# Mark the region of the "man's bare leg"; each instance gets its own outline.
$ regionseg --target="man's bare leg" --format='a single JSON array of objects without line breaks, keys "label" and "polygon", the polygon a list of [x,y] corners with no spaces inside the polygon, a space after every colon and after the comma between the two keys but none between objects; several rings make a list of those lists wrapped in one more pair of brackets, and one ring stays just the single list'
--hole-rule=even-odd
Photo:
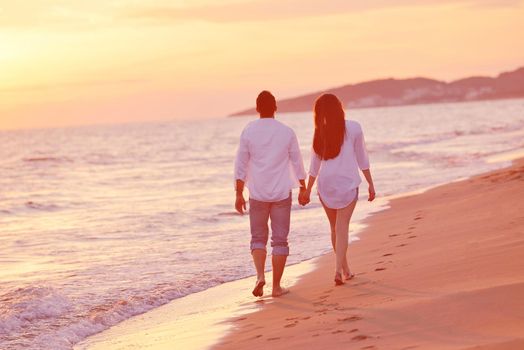
[{"label": "man's bare leg", "polygon": [[263,296],[263,287],[265,284],[265,271],[266,251],[262,249],[252,249],[252,255],[254,263],[257,273],[257,279],[255,288],[252,293],[256,296]]},{"label": "man's bare leg", "polygon": [[280,284],[287,258],[287,256],[283,255],[272,255],[273,281],[273,287],[272,296],[277,297],[288,293],[289,290],[280,286]]}]

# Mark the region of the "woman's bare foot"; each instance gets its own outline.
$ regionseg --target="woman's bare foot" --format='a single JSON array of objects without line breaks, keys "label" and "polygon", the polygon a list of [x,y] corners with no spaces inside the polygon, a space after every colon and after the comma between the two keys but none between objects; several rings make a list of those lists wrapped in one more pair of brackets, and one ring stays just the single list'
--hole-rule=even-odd
[{"label": "woman's bare foot", "polygon": [[342,278],[342,274],[338,272],[336,272],[335,275],[334,282],[335,280],[335,285],[338,286],[343,285],[344,283],[344,282]]},{"label": "woman's bare foot", "polygon": [[346,280],[349,280],[355,277],[355,275],[349,271],[345,271],[344,270],[343,275]]},{"label": "woman's bare foot", "polygon": [[265,284],[265,280],[257,280],[256,285],[252,292],[252,293],[255,297],[259,297],[263,296],[263,288]]},{"label": "woman's bare foot", "polygon": [[274,287],[272,293],[272,297],[279,297],[283,295],[288,294],[290,292],[289,289],[281,287]]},{"label": "woman's bare foot", "polygon": [[344,279],[349,280],[353,278],[354,276],[354,275],[350,270],[349,265],[347,261],[348,260],[346,260],[343,265],[342,270],[342,274],[344,278]]}]

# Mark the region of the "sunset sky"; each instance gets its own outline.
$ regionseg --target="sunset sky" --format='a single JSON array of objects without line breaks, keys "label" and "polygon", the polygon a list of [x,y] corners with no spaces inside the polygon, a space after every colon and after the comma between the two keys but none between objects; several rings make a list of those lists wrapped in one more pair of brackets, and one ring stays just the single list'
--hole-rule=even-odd
[{"label": "sunset sky", "polygon": [[327,88],[377,78],[423,76],[448,80],[471,75],[495,75],[524,65],[524,1],[466,0],[371,0],[367,1],[335,0],[326,1],[316,0],[101,0],[81,1],[35,0],[14,1],[0,0],[0,129],[59,126],[130,121],[220,117],[253,104],[259,89],[270,89],[280,99]]}]

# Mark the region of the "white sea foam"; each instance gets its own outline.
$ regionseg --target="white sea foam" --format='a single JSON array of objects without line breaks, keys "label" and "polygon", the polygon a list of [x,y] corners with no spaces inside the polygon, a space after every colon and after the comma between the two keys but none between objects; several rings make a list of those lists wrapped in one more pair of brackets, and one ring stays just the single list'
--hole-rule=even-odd
[{"label": "white sea foam", "polygon": [[48,287],[21,287],[0,295],[1,304],[0,305],[0,336],[7,336],[22,331],[38,321],[50,319],[59,318],[72,308],[69,299],[52,288]]}]

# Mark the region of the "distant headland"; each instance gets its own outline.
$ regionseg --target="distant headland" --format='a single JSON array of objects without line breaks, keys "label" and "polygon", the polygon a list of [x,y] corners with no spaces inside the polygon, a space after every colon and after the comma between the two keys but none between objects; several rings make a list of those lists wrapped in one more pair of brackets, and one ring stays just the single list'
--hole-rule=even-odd
[{"label": "distant headland", "polygon": [[[513,71],[501,73],[496,77],[475,76],[448,82],[419,77],[406,79],[385,79],[375,80],[328,89],[292,98],[285,99],[278,101],[278,112],[292,112],[311,111],[315,99],[322,93],[332,93],[337,95],[343,102],[347,108],[359,108],[393,106],[468,101],[483,100],[524,97],[524,66]],[[255,108],[250,108],[232,114],[229,116],[239,116],[256,114]]]}]

